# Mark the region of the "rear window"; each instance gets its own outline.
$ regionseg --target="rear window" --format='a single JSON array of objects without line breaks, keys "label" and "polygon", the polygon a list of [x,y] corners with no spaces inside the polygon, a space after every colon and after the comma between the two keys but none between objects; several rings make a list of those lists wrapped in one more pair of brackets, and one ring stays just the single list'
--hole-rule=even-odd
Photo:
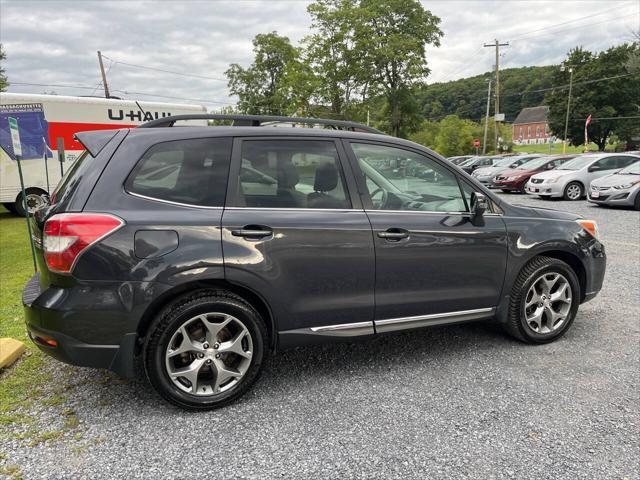
[{"label": "rear window", "polygon": [[231,138],[207,138],[205,139],[192,139],[164,142],[151,147],[143,156],[126,181],[125,187],[128,192],[157,200],[190,205],[216,207],[224,205],[230,158]]},{"label": "rear window", "polygon": [[83,172],[89,167],[94,158],[86,149],[66,171],[51,196],[51,205],[62,202],[66,195],[74,190],[77,184],[83,176]]}]

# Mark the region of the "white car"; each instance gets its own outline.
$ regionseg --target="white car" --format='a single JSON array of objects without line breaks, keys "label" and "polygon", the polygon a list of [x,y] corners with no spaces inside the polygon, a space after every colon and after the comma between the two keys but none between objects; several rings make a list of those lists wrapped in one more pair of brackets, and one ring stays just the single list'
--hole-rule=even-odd
[{"label": "white car", "polygon": [[539,196],[543,198],[562,197],[567,200],[578,200],[584,197],[592,181],[603,176],[610,174],[639,160],[639,155],[612,153],[595,153],[582,155],[566,162],[556,169],[542,172],[532,176],[525,187],[526,193]]}]

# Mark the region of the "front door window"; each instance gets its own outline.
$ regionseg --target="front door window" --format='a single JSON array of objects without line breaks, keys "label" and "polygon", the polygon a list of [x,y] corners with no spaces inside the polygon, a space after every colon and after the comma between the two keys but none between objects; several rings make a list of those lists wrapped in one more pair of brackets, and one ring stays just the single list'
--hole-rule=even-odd
[{"label": "front door window", "polygon": [[438,212],[466,212],[467,208],[456,175],[437,162],[415,152],[388,146],[369,144],[352,143],[351,145],[361,169],[365,176],[367,189],[371,199],[373,208],[379,210],[427,211]]}]

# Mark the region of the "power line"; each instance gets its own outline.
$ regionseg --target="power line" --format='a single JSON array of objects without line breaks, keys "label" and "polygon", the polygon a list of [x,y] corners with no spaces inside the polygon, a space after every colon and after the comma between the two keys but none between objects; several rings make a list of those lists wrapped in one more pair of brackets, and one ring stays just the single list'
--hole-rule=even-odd
[{"label": "power line", "polygon": [[[129,95],[140,95],[179,100],[226,105],[235,105],[235,102],[225,102],[217,100],[207,99],[198,99],[182,97],[162,95],[145,92],[137,92],[119,89],[112,89],[112,91]],[[94,90],[95,86],[79,85],[57,84],[31,83],[29,82],[16,82],[12,81],[10,85],[21,86],[38,86],[43,87],[68,88],[90,90]]]},{"label": "power line", "polygon": [[620,6],[608,9],[589,15],[564,22],[541,28],[522,33],[518,36],[510,38],[511,40],[515,40],[522,37],[529,35],[529,34],[551,29],[560,26],[572,23],[583,20],[589,18],[595,17],[613,11],[619,11],[619,10],[635,4],[633,1],[621,7]]},{"label": "power line", "polygon": [[187,77],[203,79],[208,80],[220,81],[227,82],[227,79],[206,76],[163,69],[160,68],[142,65],[119,61],[111,58],[103,54],[103,58],[106,58],[117,64],[125,65],[126,66],[154,71],[182,76]]},{"label": "power line", "polygon": [[624,17],[618,16],[620,17],[615,17],[598,22],[586,24],[583,24],[571,27],[558,30],[554,30],[553,32],[531,35],[517,37],[512,40],[524,40],[524,39],[541,37],[555,35],[559,33],[580,28],[589,27],[602,24],[621,19],[621,17],[625,19],[629,17]]}]

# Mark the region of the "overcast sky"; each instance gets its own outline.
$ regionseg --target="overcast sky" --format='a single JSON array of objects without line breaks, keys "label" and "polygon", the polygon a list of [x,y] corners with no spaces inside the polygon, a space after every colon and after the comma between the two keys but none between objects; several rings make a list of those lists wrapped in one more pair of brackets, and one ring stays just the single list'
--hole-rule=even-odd
[{"label": "overcast sky", "polygon": [[[235,99],[229,96],[224,73],[230,62],[248,66],[252,60],[251,41],[255,34],[274,31],[289,37],[294,44],[309,33],[310,18],[305,9],[310,2],[301,0],[233,1],[42,1],[0,1],[0,39],[8,56],[4,64],[11,86],[8,91],[39,93],[54,91],[59,94],[78,95],[102,94],[96,52],[100,50],[107,56],[106,65],[112,95],[135,99],[204,104],[212,108],[234,103]],[[558,64],[572,46],[581,45],[590,50],[599,50],[631,40],[632,32],[640,30],[640,1],[595,0],[591,1],[535,1],[429,0],[421,3],[440,18],[444,36],[440,48],[427,48],[427,59],[432,72],[427,82],[447,81],[484,72],[494,65],[494,49],[481,47],[495,38],[511,44],[502,51],[501,68],[530,65]],[[208,78],[189,77],[134,67],[117,62],[123,62]],[[56,86],[16,85],[19,83],[51,84]],[[86,88],[66,88],[61,85],[81,86]],[[159,95],[190,100],[164,98]]]}]

